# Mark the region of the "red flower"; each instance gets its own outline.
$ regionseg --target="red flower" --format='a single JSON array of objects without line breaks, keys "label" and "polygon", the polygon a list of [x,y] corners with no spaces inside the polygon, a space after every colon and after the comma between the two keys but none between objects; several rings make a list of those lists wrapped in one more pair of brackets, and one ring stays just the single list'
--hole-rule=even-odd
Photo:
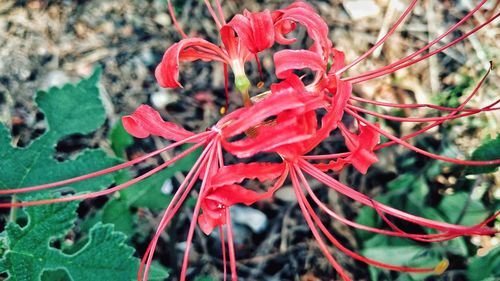
[{"label": "red flower", "polygon": [[[427,54],[422,54],[474,14],[486,1],[482,2],[461,21],[422,49],[385,67],[350,77],[342,77],[343,73],[364,59],[387,39],[416,5],[414,0],[390,31],[372,48],[348,65],[344,65],[344,54],[333,47],[328,37],[328,26],[308,4],[297,2],[282,10],[253,13],[246,11],[226,24],[220,3],[216,0],[217,14],[207,0],[206,4],[220,31],[223,47],[198,38],[187,38],[172,13],[174,24],[184,39],[168,48],[155,73],[161,87],[179,87],[179,65],[181,61],[218,61],[231,66],[236,78],[236,86],[244,95],[245,106],[235,110],[223,117],[212,127],[201,133],[192,133],[173,123],[164,121],[158,112],[143,104],[133,114],[123,117],[124,128],[133,136],[143,138],[153,135],[173,141],[171,145],[134,160],[101,171],[54,183],[24,188],[0,190],[0,194],[13,194],[50,188],[103,175],[128,167],[185,143],[193,143],[192,147],[148,172],[120,185],[98,192],[30,202],[0,203],[0,207],[27,206],[91,198],[108,194],[127,187],[159,171],[198,148],[203,147],[203,151],[174,195],[142,260],[138,280],[147,280],[149,268],[159,238],[197,182],[201,183],[188,234],[180,278],[185,281],[192,241],[196,224],[207,234],[218,228],[223,238],[225,225],[232,279],[237,280],[235,254],[229,208],[236,204],[251,204],[271,196],[289,178],[296,194],[299,206],[321,250],[344,280],[351,279],[329,251],[324,238],[350,257],[382,268],[407,272],[430,272],[436,268],[416,268],[391,265],[366,258],[346,248],[329,233],[306,196],[310,197],[322,212],[345,224],[358,229],[425,242],[439,242],[466,235],[489,235],[499,232],[484,226],[498,216],[498,212],[489,219],[474,226],[463,226],[430,220],[401,211],[376,201],[326,174],[328,170],[339,171],[350,164],[363,173],[378,160],[375,151],[397,143],[421,154],[440,160],[457,164],[472,165],[500,164],[500,159],[485,161],[460,160],[431,153],[410,144],[405,141],[449,120],[497,109],[497,101],[483,108],[469,109],[464,108],[485,80],[486,75],[462,104],[455,109],[424,104],[393,104],[363,99],[352,95],[352,85],[387,74],[420,61],[451,46],[497,18],[497,14],[461,37]],[[270,85],[270,89],[251,101],[248,92],[250,83],[245,74],[244,65],[251,56],[269,48],[276,42],[285,45],[293,43],[295,39],[286,37],[298,24],[304,25],[313,44],[306,49],[280,51],[274,54],[276,76],[283,81]],[[391,230],[371,227],[359,224],[341,216],[320,201],[306,179],[306,175],[345,196],[377,211]],[[358,105],[363,103],[401,108],[417,108],[424,107],[450,112],[442,117],[410,118],[390,116],[368,110]],[[364,114],[400,122],[430,123],[414,133],[399,138],[386,131],[377,123],[368,122]],[[348,151],[324,155],[307,155],[338,130],[343,137]],[[224,150],[239,159],[246,158],[263,153],[271,153],[281,157],[281,163],[267,163],[255,162],[226,165],[224,161]],[[408,233],[394,225],[388,217],[394,217],[419,226],[435,230],[436,234],[420,234]],[[244,180],[258,180],[270,187],[261,193],[245,188],[242,184]],[[306,86],[294,72],[308,68],[314,72],[314,81]],[[341,120],[345,114],[355,119],[356,129]],[[226,273],[226,243],[221,238],[225,271]],[[391,141],[379,144],[381,134]]]}]

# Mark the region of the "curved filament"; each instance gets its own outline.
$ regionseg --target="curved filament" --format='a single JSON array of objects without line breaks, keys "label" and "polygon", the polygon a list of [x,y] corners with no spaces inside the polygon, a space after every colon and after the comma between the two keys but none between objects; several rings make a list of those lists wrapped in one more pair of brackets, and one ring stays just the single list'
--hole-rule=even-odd
[{"label": "curved filament", "polygon": [[213,146],[213,142],[210,142],[202,152],[195,163],[192,168],[183,181],[170,202],[159,224],[156,232],[154,236],[151,240],[147,249],[142,259],[138,274],[139,281],[142,275],[142,280],[147,280],[148,278],[149,270],[158,240],[161,234],[168,225],[171,220],[186,199],[197,180],[201,172],[200,167],[205,165],[208,160],[207,155]]},{"label": "curved filament", "polygon": [[108,189],[92,193],[75,195],[51,199],[38,200],[34,201],[22,202],[0,203],[0,208],[23,207],[49,204],[61,202],[65,202],[79,200],[83,200],[102,196],[113,193],[120,190],[132,185],[148,177],[153,175],[158,172],[192,152],[202,145],[202,143],[198,143],[184,151],[178,155],[142,175],[124,183]]},{"label": "curved filament", "polygon": [[172,149],[186,143],[199,140],[206,136],[212,132],[203,132],[172,144],[137,158],[121,164],[105,169],[95,172],[65,180],[59,181],[53,183],[45,184],[34,186],[18,188],[13,188],[0,190],[0,195],[14,194],[31,192],[46,189],[52,188],[65,185],[76,182],[81,181],[100,176],[114,172],[131,166],[141,162],[147,159]]},{"label": "curved filament", "polygon": [[498,13],[493,16],[480,25],[475,27],[470,31],[461,36],[447,44],[431,52],[416,59],[413,59],[397,65],[391,68],[387,69],[378,70],[371,74],[365,74],[344,78],[342,80],[351,82],[353,84],[359,83],[364,81],[371,80],[376,78],[387,74],[392,73],[398,70],[412,65],[428,58],[435,55],[452,46],[473,34],[499,17],[500,13]]},{"label": "curved filament", "polygon": [[367,51],[362,55],[349,64],[345,66],[339,70],[335,72],[335,75],[339,75],[351,68],[367,57],[371,54],[387,40],[395,31],[398,27],[404,20],[409,13],[413,10],[418,0],[413,0],[409,6],[405,11],[398,19],[396,22],[384,37],[382,38],[377,42]]},{"label": "curved filament", "polygon": [[179,24],[175,15],[175,11],[171,2],[171,0],[167,0],[169,12],[175,27],[178,33],[180,34],[182,38],[188,38],[188,37],[184,32],[182,28]]},{"label": "curved filament", "polygon": [[299,180],[298,180],[295,169],[291,169],[290,172],[292,183],[293,188],[297,198],[298,203],[305,220],[309,227],[321,250],[329,262],[340,275],[344,281],[350,281],[352,280],[346,273],[342,267],[335,259],[329,251],[327,246],[322,239],[309,215],[308,211],[302,199]]},{"label": "curved filament", "polygon": [[[308,202],[304,194],[302,193],[298,195],[301,196],[302,201],[306,206],[308,211],[308,215],[312,217],[317,226],[319,227],[322,232],[332,243],[335,246],[339,249],[344,253],[353,258],[368,264],[383,268],[403,272],[419,272],[421,273],[434,271],[434,268],[417,268],[402,266],[398,266],[390,264],[383,263],[360,255],[350,250],[344,246],[329,232],[321,221]],[[306,180],[298,167],[295,168],[301,179],[303,184],[306,184]]]},{"label": "curved filament", "polygon": [[479,4],[458,22],[442,34],[422,48],[408,56],[388,65],[387,66],[358,75],[351,77],[354,78],[359,78],[373,74],[374,74],[380,71],[390,69],[403,63],[408,61],[421,54],[430,48],[452,32],[460,26],[478,11],[488,0],[482,0]]}]

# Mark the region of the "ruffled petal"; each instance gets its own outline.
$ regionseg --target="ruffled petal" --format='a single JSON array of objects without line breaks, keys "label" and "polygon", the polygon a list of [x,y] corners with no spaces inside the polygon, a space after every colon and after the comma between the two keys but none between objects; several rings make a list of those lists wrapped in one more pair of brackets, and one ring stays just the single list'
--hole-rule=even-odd
[{"label": "ruffled petal", "polygon": [[332,46],[332,42],[328,38],[328,27],[325,21],[311,8],[307,5],[301,4],[282,10],[282,14],[275,14],[275,27],[276,41],[282,44],[287,41],[294,42],[294,40],[286,38],[279,32],[283,30],[288,31],[288,28],[283,28],[282,25],[290,26],[290,22],[294,21],[298,22],[306,28],[309,36],[314,42],[311,48],[321,56],[324,61],[328,60],[330,50]]},{"label": "ruffled petal", "polygon": [[284,36],[296,29],[296,23],[292,20],[280,20],[285,12],[286,11],[295,8],[301,8],[309,11],[313,13],[316,13],[315,9],[311,6],[304,2],[298,1],[289,5],[287,8],[279,10],[273,11],[271,14],[273,22],[276,23],[274,27],[275,31],[275,41],[279,43],[279,44],[288,45],[292,44],[296,42],[296,38],[287,38]]},{"label": "ruffled petal", "polygon": [[348,160],[341,158],[340,158],[336,161],[332,160],[327,163],[323,163],[311,164],[320,170],[324,172],[330,171],[338,172],[342,170],[346,165],[350,163]]},{"label": "ruffled petal", "polygon": [[256,179],[261,182],[269,180],[273,180],[277,178],[284,172],[285,168],[285,164],[281,163],[273,163],[253,162],[248,164],[242,163],[221,167],[217,173],[213,178],[211,185],[215,187],[232,184],[239,183],[246,179]]},{"label": "ruffled petal", "polygon": [[[373,150],[378,143],[380,139],[380,133],[370,127],[365,125],[359,124],[359,129],[360,133],[357,135],[348,130],[344,126],[340,126],[341,132],[345,139],[345,142],[348,149],[353,153],[345,159],[350,161],[353,166],[359,171],[364,174],[366,174],[368,168],[374,163],[378,161],[378,157],[376,155]],[[379,123],[375,125],[379,128]]]},{"label": "ruffled petal", "polygon": [[305,146],[305,150],[301,152],[303,154],[307,153],[315,147],[322,141],[328,137],[332,131],[336,129],[339,123],[342,119],[346,105],[352,92],[352,86],[349,82],[345,82],[336,77],[337,85],[336,92],[332,98],[331,104],[330,108],[327,109],[327,113],[322,117],[321,124],[321,128],[317,132],[314,137],[307,141],[307,143]]},{"label": "ruffled petal", "polygon": [[308,68],[315,71],[322,73],[326,72],[326,68],[327,64],[320,54],[307,50],[285,50],[274,53],[274,58],[276,75],[279,79],[283,79],[289,76],[292,71],[302,69]]},{"label": "ruffled petal", "polygon": [[331,75],[332,75],[337,71],[341,69],[345,66],[345,56],[344,52],[338,50],[334,48],[331,49],[332,55],[332,60],[333,58],[332,64],[329,70],[328,74]]},{"label": "ruffled petal", "polygon": [[260,199],[262,195],[252,190],[246,189],[239,185],[235,184],[229,184],[231,185],[226,185],[215,188],[204,198],[219,203],[221,207],[229,207],[236,204],[240,204],[250,205],[254,203]]},{"label": "ruffled petal", "polygon": [[155,71],[155,75],[160,87],[171,88],[183,87],[178,81],[179,75],[179,65],[180,61],[192,61],[200,59],[207,61],[217,60],[220,61],[228,61],[227,55],[217,46],[205,40],[197,38],[187,38],[176,43],[167,49],[160,64],[157,67]]},{"label": "ruffled petal", "polygon": [[145,138],[151,135],[160,136],[169,140],[177,141],[185,139],[194,135],[194,133],[188,131],[171,122],[165,122],[163,120],[158,112],[149,106],[145,105],[141,105],[130,115],[122,117],[123,125],[126,131],[135,137],[140,138]]},{"label": "ruffled petal", "polygon": [[270,95],[263,100],[249,107],[242,108],[230,114],[218,122],[218,126],[222,128],[222,135],[226,138],[238,135],[260,124],[268,118],[274,116],[283,111],[291,109],[305,109],[305,103],[299,99],[299,97],[291,92],[284,92],[279,95]]},{"label": "ruffled petal", "polygon": [[223,219],[220,217],[214,217],[210,216],[205,213],[201,213],[198,217],[197,221],[200,228],[206,235],[210,235],[215,228],[216,227],[220,225],[224,225],[225,223],[225,218]]},{"label": "ruffled petal", "polygon": [[275,124],[259,126],[253,130],[253,136],[248,136],[242,140],[231,142],[224,140],[222,142],[224,148],[232,154],[240,158],[247,158],[261,152],[270,152],[275,150],[275,148],[288,144],[304,141],[312,137],[312,135],[303,133],[302,129],[297,124],[297,120],[294,118],[283,122]]},{"label": "ruffled petal", "polygon": [[251,53],[257,53],[269,48],[274,44],[274,32],[273,21],[269,9],[262,12],[253,13],[245,10],[243,15],[239,14],[234,17],[228,24],[230,26],[235,30],[241,40],[241,42]]}]

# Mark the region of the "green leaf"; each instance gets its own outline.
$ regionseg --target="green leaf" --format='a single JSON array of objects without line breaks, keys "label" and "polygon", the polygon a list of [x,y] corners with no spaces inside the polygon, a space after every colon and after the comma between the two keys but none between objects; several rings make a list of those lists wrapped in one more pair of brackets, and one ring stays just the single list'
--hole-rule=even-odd
[{"label": "green leaf", "polygon": [[[373,208],[365,206],[366,207],[362,207],[356,218],[356,222],[363,225],[371,227],[377,227],[380,223],[381,219],[377,212]],[[356,230],[357,233],[360,238],[364,240],[369,238],[374,235],[372,232],[360,230]]]},{"label": "green leaf", "polygon": [[120,192],[127,200],[127,205],[138,208],[164,209],[169,204],[173,196],[170,194],[166,194],[162,192],[162,188],[166,181],[170,181],[170,179],[174,173],[172,169],[167,168],[146,179],[125,189]]},{"label": "green leaf", "polygon": [[[160,265],[153,262],[150,269],[149,273],[148,278],[149,281],[162,281],[166,279],[169,275],[170,274],[170,270]],[[133,276],[133,278],[129,280],[134,281],[138,280],[137,279],[137,276]],[[136,268],[139,268],[140,261],[138,259]]]},{"label": "green leaf", "polygon": [[[7,280],[24,281],[34,281],[41,280],[42,273],[52,271],[45,275],[62,278],[61,273],[52,272],[58,270],[64,270],[72,281],[79,281],[133,280],[137,273],[139,260],[132,256],[134,249],[125,244],[126,235],[114,230],[112,225],[96,224],[90,231],[88,239],[83,247],[69,254],[52,246],[52,242],[61,240],[74,225],[77,215],[78,202],[66,202],[25,208],[24,209],[28,217],[28,224],[23,227],[13,222],[8,224],[5,231],[7,238],[7,247],[3,262],[9,275]],[[168,273],[161,268],[154,270],[158,280],[165,277]]]},{"label": "green leaf", "polygon": [[129,134],[128,134],[124,128],[122,123],[120,119],[114,126],[111,131],[110,138],[111,147],[116,155],[121,158],[125,158],[125,149],[131,145],[133,144],[133,137]]},{"label": "green leaf", "polygon": [[415,175],[408,173],[406,173],[399,176],[395,179],[388,183],[388,186],[389,190],[407,189],[410,188],[416,179]]},{"label": "green leaf", "polygon": [[[14,221],[9,223],[0,235],[0,272],[7,272],[11,281],[38,281],[43,274],[45,280],[51,280],[63,278],[74,281],[83,280],[135,280],[139,262],[137,258],[132,257],[133,249],[125,244],[125,235],[113,230],[111,225],[96,224],[89,231],[88,239],[73,241],[74,246],[68,248],[64,239],[77,218],[76,210],[79,202],[69,202],[26,208],[21,212],[28,223],[23,227]],[[105,121],[104,108],[100,100],[98,87],[100,68],[91,77],[75,85],[66,85],[61,88],[52,88],[45,92],[37,92],[36,101],[40,109],[44,113],[47,126],[46,132],[24,148],[12,147],[10,134],[6,128],[0,123],[0,190],[42,184],[61,180],[103,169],[117,163],[115,159],[108,157],[101,149],[86,149],[71,159],[60,162],[54,158],[55,148],[60,140],[72,134],[87,134],[99,128]],[[38,200],[44,198],[53,198],[57,191],[71,189],[78,193],[102,190],[113,183],[115,177],[111,174],[57,188],[17,196],[22,200]],[[169,273],[160,268],[153,268],[158,280],[165,278]],[[61,250],[51,245],[61,245]]]},{"label": "green leaf", "polygon": [[[428,248],[409,243],[406,245],[399,246],[389,245],[381,245],[367,248],[362,251],[363,255],[369,258],[386,263],[399,266],[422,267],[435,267],[442,259],[433,251]],[[424,274],[420,273],[418,274],[409,274],[406,279],[410,278],[416,280],[423,280],[434,273]]]},{"label": "green leaf", "polygon": [[130,236],[133,234],[134,226],[134,217],[130,210],[129,206],[127,204],[124,200],[120,198],[116,198],[116,199],[108,201],[103,208],[102,219],[101,217],[103,223],[110,223],[114,224],[116,230],[124,233]]},{"label": "green leaf", "polygon": [[[144,180],[138,183],[133,185],[126,189],[121,191],[120,194],[125,197],[129,206],[140,208],[146,208],[161,209],[166,207],[170,202],[173,196],[170,194],[166,194],[162,191],[162,187],[178,172],[186,172],[190,170],[202,151],[200,150],[196,150],[167,168]],[[183,150],[187,149],[187,146],[183,146]]]},{"label": "green leaf", "polygon": [[[488,140],[479,147],[472,153],[471,160],[476,160],[480,161],[500,159],[500,135],[497,135],[497,138],[492,140]],[[472,166],[467,166],[464,173],[467,174],[476,174],[491,173],[496,171],[500,165],[498,164],[496,165]]]},{"label": "green leaf", "polygon": [[[60,162],[54,158],[55,148],[59,140],[72,134],[87,134],[99,128],[105,121],[104,109],[99,97],[99,92],[97,85],[100,71],[99,69],[88,79],[83,81],[76,85],[66,85],[61,88],[52,88],[47,92],[41,91],[36,94],[36,101],[40,109],[44,113],[47,124],[47,131],[24,148],[11,147],[9,131],[0,123],[0,172],[0,189],[16,188],[53,182],[96,171],[110,166],[116,163],[115,159],[109,158],[101,149],[87,149],[80,153],[73,159]],[[75,183],[68,186],[50,190],[51,194],[56,190],[67,189],[69,188],[79,193],[84,192],[101,190],[109,186],[113,181],[112,174],[89,180],[83,182]],[[22,199],[29,195],[20,193],[19,198]],[[47,190],[35,193],[47,194]]]},{"label": "green leaf", "polygon": [[474,257],[471,261],[467,269],[467,275],[469,280],[486,281],[492,281],[497,280],[500,276],[500,247],[496,247],[490,251],[487,255],[480,257]]},{"label": "green leaf", "polygon": [[[90,232],[90,238],[86,245],[76,253],[69,255],[49,245],[54,240],[59,241],[72,228],[77,217],[76,210],[79,202],[66,202],[25,208],[28,218],[28,224],[24,227],[12,222],[7,225],[6,230],[8,246],[4,259],[9,276],[9,280],[39,280],[44,270],[51,270],[64,269],[73,281],[88,280],[123,280],[133,274],[135,261],[132,257],[133,249],[123,243],[125,239],[124,235],[114,231],[110,225],[103,225],[99,224],[93,227]],[[98,276],[95,272],[99,272]]]},{"label": "green leaf", "polygon": [[458,192],[451,195],[445,196],[437,208],[441,211],[448,217],[448,221],[464,225],[472,226],[484,220],[488,217],[489,213],[488,211],[480,201],[469,198],[469,194],[465,192]]},{"label": "green leaf", "polygon": [[415,265],[416,263],[420,264],[416,259],[421,259],[428,255],[428,249],[420,246],[414,245],[399,246],[385,245],[364,249],[363,254],[367,257],[383,262],[401,266],[406,265]]}]

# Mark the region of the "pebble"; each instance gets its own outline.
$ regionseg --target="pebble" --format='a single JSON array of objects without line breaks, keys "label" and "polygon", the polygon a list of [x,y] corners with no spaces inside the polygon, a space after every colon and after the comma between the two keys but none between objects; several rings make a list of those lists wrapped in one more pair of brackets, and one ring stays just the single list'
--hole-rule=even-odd
[{"label": "pebble", "polygon": [[254,233],[258,234],[263,232],[267,228],[268,222],[267,216],[262,212],[258,210],[251,207],[245,206],[236,205],[231,207],[230,212],[231,210],[231,217],[233,222],[237,224],[244,225],[250,228]]},{"label": "pebble", "polygon": [[374,17],[380,14],[380,7],[372,0],[352,0],[350,1],[344,1],[343,5],[350,17],[354,20],[358,20],[369,17]]}]

